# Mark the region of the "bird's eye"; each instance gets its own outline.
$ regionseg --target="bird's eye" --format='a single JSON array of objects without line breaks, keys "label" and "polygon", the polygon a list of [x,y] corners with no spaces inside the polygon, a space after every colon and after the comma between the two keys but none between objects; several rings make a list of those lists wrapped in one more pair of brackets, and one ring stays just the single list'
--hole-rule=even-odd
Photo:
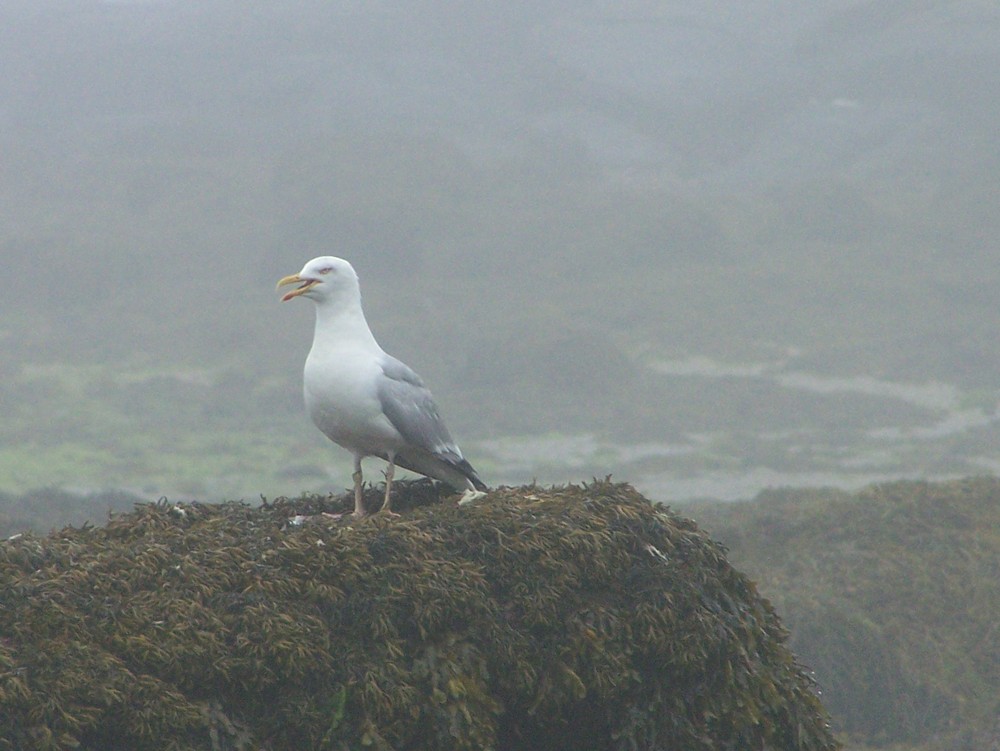
[{"label": "bird's eye", "polygon": [[318,273],[322,275],[326,275],[332,272],[334,267],[330,266],[332,267],[326,267],[322,269],[320,269]]}]

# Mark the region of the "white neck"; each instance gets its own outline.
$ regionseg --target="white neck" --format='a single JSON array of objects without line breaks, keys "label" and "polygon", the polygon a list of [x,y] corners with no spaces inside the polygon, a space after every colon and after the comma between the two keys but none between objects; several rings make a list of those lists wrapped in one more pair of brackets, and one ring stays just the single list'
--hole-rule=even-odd
[{"label": "white neck", "polygon": [[341,347],[345,345],[359,346],[368,349],[380,350],[363,314],[359,292],[350,298],[337,300],[331,299],[316,301],[316,320],[313,347]]}]

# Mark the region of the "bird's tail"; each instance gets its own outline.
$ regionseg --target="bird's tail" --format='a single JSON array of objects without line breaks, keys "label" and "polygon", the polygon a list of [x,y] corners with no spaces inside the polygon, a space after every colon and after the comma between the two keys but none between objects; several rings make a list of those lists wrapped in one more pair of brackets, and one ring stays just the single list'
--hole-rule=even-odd
[{"label": "bird's tail", "polygon": [[449,458],[448,463],[465,477],[471,483],[475,490],[484,492],[488,490],[487,485],[483,482],[469,462],[463,457],[459,458]]},{"label": "bird's tail", "polygon": [[481,480],[476,472],[467,461],[463,460],[465,465],[465,466],[462,470],[465,475],[474,486],[475,490],[484,492],[488,491],[488,486]]}]

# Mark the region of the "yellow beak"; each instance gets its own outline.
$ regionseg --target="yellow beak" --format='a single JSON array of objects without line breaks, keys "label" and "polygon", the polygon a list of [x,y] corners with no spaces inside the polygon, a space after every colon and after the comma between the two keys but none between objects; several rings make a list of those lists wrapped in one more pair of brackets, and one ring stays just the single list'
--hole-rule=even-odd
[{"label": "yellow beak", "polygon": [[284,302],[302,294],[318,283],[318,280],[304,280],[297,274],[283,277],[277,284],[276,290],[289,284],[302,283],[302,285],[284,295],[281,299]]}]

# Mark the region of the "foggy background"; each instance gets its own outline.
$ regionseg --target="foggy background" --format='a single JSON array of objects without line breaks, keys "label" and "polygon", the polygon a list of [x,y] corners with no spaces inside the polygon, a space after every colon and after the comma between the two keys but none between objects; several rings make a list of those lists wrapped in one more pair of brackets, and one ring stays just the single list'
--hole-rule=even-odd
[{"label": "foggy background", "polygon": [[301,368],[312,339],[312,304],[279,304],[274,282],[321,253],[348,257],[361,275],[367,317],[382,346],[424,375],[464,453],[488,483],[567,482],[613,473],[657,500],[746,497],[775,484],[858,486],[875,479],[975,474],[1000,470],[998,255],[1000,220],[1000,9],[990,2],[717,2],[436,2],[4,0],[0,5],[0,351],[0,490],[124,488],[154,497],[220,499],[340,489],[349,483],[350,457],[315,430],[301,408]]}]

